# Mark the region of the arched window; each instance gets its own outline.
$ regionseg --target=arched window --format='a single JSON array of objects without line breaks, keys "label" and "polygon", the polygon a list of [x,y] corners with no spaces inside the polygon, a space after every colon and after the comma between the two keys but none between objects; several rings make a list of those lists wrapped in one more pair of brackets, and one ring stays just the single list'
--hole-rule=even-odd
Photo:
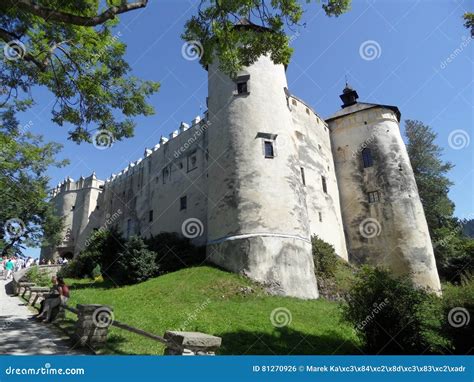
[{"label": "arched window", "polygon": [[364,168],[371,167],[373,166],[373,160],[371,152],[372,151],[368,148],[364,148],[362,151],[362,157]]}]

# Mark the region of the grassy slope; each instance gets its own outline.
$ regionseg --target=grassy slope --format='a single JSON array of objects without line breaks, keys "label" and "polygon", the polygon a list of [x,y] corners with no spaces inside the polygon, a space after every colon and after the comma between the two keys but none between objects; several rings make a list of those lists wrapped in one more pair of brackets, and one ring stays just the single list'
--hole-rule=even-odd
[{"label": "grassy slope", "polygon": [[[105,283],[95,283],[91,285],[85,280],[68,280],[72,293],[69,304],[73,306],[79,303],[95,303],[113,305],[116,320],[120,321],[162,336],[166,330],[175,330],[198,331],[223,337],[223,344],[219,354],[359,354],[358,348],[359,344],[351,328],[339,321],[339,308],[337,304],[323,300],[307,301],[284,297],[268,296],[259,287],[240,276],[209,267],[198,267],[186,269],[159,277],[140,284],[119,288],[108,288]],[[162,354],[163,348],[159,343],[113,327],[109,337],[110,347],[104,352],[119,354]],[[271,312],[280,306],[291,311],[292,321],[287,327],[275,328],[270,321]],[[241,291],[250,286],[254,292],[245,294]]]}]

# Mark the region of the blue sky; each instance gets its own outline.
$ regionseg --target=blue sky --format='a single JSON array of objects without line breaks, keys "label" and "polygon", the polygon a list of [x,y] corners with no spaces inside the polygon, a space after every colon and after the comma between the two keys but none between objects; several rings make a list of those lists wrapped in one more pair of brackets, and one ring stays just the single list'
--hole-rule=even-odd
[{"label": "blue sky", "polygon": [[[431,126],[438,134],[437,143],[444,148],[444,158],[456,165],[449,175],[454,184],[449,195],[456,204],[456,215],[462,218],[474,214],[474,143],[473,118],[474,40],[470,40],[468,30],[463,27],[462,14],[467,10],[474,11],[469,1],[445,0],[423,1],[353,0],[352,10],[338,18],[328,18],[315,0],[310,4],[304,18],[305,26],[289,32],[295,51],[287,72],[290,91],[312,105],[321,116],[327,117],[339,109],[341,102],[338,96],[343,88],[346,74],[350,83],[358,92],[360,101],[396,105],[401,109],[402,119],[418,119]],[[24,126],[30,122],[32,132],[44,135],[46,140],[59,142],[65,145],[60,157],[69,159],[71,164],[64,168],[50,170],[52,187],[69,175],[75,179],[82,175],[88,176],[94,169],[101,180],[119,171],[142,156],[145,148],[154,146],[161,136],[176,130],[181,121],[189,122],[204,111],[207,92],[207,72],[201,68],[198,62],[184,59],[182,53],[183,40],[179,39],[185,22],[195,11],[197,1],[174,0],[170,1],[152,1],[147,8],[124,15],[115,31],[128,46],[126,58],[132,67],[134,76],[161,82],[161,90],[150,99],[156,110],[156,114],[146,118],[137,118],[135,137],[115,144],[107,150],[99,150],[88,144],[77,145],[67,140],[67,127],[60,128],[51,122],[52,97],[45,91],[37,88],[33,93],[37,103],[34,108],[23,114],[20,121]],[[38,255],[38,249],[29,249],[27,254]]]}]

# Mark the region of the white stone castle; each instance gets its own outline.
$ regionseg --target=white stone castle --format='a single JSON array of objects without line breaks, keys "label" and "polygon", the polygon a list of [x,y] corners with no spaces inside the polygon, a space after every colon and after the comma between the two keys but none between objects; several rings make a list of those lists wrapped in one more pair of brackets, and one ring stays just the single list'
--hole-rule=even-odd
[{"label": "white stone castle", "polygon": [[347,85],[341,96],[343,107],[325,121],[305,102],[288,91],[285,67],[264,56],[233,79],[219,71],[217,63],[208,66],[208,110],[202,120],[198,116],[190,126],[184,123],[167,138],[162,137],[154,148],[145,150],[145,156],[103,182],[94,175],[75,181],[69,178],[52,190],[52,202],[65,220],[64,242],[56,248],[43,248],[41,256],[45,259],[77,256],[94,230],[117,226],[126,237],[155,235],[161,232],[174,232],[192,239],[196,245],[206,245],[208,261],[228,270],[245,275],[268,286],[274,293],[302,298],[318,298],[318,292],[313,263],[310,238],[313,234],[333,245],[338,255],[348,262],[378,264],[390,268],[394,274],[409,274],[417,285],[440,291],[440,284],[427,225],[408,154],[399,129],[400,111],[394,106],[358,102],[357,92]]}]

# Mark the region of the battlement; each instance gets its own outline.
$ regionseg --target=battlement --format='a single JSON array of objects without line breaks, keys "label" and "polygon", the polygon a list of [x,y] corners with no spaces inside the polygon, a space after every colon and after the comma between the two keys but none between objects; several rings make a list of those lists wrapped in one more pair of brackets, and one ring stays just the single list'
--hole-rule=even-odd
[{"label": "battlement", "polygon": [[152,148],[145,148],[144,153],[144,157],[140,158],[134,162],[130,162],[128,166],[119,172],[118,174],[112,173],[110,177],[105,180],[105,184],[111,183],[116,181],[120,181],[123,177],[134,173],[135,169],[139,165],[145,160],[151,156],[156,152],[161,149],[165,147],[165,145],[169,143],[183,133],[190,129],[195,128],[199,126],[203,126],[207,124],[207,111],[202,119],[199,115],[194,118],[190,124],[182,122],[177,130],[175,130],[167,136],[169,137],[161,136],[159,142]]},{"label": "battlement", "polygon": [[102,188],[104,184],[104,181],[97,179],[95,172],[94,171],[91,175],[85,178],[82,176],[75,182],[73,178],[69,177],[66,178],[54,188],[50,191],[49,196],[53,198],[62,193],[74,191],[79,191],[84,189],[97,188]]}]

